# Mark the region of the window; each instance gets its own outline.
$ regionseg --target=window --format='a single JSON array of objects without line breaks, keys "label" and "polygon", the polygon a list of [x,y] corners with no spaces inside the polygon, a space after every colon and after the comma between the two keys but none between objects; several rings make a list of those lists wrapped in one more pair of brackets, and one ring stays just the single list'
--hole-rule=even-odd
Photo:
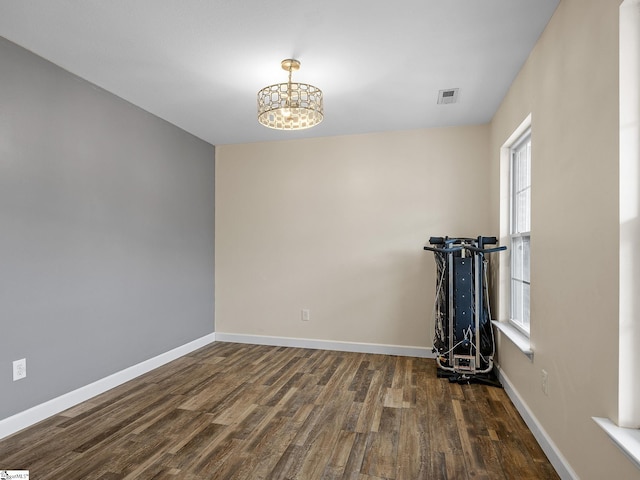
[{"label": "window", "polygon": [[531,198],[531,131],[527,130],[510,148],[510,205],[511,209],[510,224],[510,247],[511,252],[510,281],[510,319],[513,324],[528,335],[530,330],[530,238]]}]

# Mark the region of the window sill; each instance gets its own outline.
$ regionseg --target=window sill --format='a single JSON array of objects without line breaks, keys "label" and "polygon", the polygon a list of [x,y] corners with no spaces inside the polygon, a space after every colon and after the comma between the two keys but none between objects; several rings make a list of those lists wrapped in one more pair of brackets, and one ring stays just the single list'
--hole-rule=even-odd
[{"label": "window sill", "polygon": [[504,322],[498,321],[492,321],[493,325],[503,334],[508,338],[532,361],[534,353],[530,345],[530,339],[511,324],[505,321]]},{"label": "window sill", "polygon": [[612,440],[634,464],[638,468],[640,468],[640,430],[636,429],[619,427],[612,421],[606,418],[593,417],[593,419],[607,434]]}]

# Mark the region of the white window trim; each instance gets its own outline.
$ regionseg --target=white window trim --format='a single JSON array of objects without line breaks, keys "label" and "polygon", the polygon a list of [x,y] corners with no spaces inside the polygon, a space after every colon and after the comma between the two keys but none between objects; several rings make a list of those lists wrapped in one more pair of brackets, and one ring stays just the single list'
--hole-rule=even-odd
[{"label": "white window trim", "polygon": [[530,340],[529,336],[525,335],[516,325],[509,321],[493,321],[492,323],[497,329],[514,343],[516,347],[532,361],[533,361],[534,352],[531,348]]},{"label": "white window trim", "polygon": [[602,428],[616,445],[635,466],[640,470],[640,430],[632,428],[626,428],[620,427],[608,418],[592,417],[595,422]]},{"label": "white window trim", "polygon": [[627,280],[628,276],[634,278],[634,272],[640,264],[640,259],[635,258],[630,262],[625,250],[630,248],[634,249],[638,239],[635,229],[624,228],[627,222],[638,225],[639,212],[637,169],[640,164],[640,155],[637,148],[637,139],[640,132],[640,111],[637,107],[637,102],[629,101],[629,96],[636,96],[640,82],[638,55],[640,51],[640,0],[624,0],[620,6],[619,15],[619,46],[620,109],[620,183],[620,253],[619,354],[618,413],[617,423],[607,418],[591,417],[602,428],[614,443],[636,467],[640,469],[640,419],[640,381],[634,368],[640,355],[637,347],[640,336],[640,317],[637,311],[631,307],[637,292],[637,285]]},{"label": "white window trim", "polygon": [[[507,255],[501,255],[499,259],[500,264],[498,292],[499,320],[492,322],[499,332],[507,338],[526,356],[533,362],[534,351],[531,347],[530,336],[526,334],[510,321],[510,275],[511,253],[508,249]],[[502,244],[510,244],[511,200],[511,180],[510,176],[511,160],[511,149],[526,132],[532,129],[532,116],[530,113],[513,132],[500,149],[500,199],[500,235]]]}]

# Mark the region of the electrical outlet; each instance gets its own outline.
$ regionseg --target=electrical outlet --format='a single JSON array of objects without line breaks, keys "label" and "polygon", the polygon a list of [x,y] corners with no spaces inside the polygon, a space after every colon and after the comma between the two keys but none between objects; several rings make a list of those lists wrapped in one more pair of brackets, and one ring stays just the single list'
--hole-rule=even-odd
[{"label": "electrical outlet", "polygon": [[301,320],[304,321],[309,321],[310,319],[310,310],[308,309],[302,309],[301,312]]},{"label": "electrical outlet", "polygon": [[13,361],[13,381],[25,378],[27,376],[26,365],[26,359],[21,359],[19,360]]},{"label": "electrical outlet", "polygon": [[543,393],[548,396],[549,395],[548,384],[548,372],[542,368],[541,373],[541,385]]}]

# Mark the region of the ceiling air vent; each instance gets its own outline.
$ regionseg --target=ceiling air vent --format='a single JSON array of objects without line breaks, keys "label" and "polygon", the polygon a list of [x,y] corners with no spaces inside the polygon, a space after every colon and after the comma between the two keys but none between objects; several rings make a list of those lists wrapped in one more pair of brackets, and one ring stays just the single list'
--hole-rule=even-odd
[{"label": "ceiling air vent", "polygon": [[440,104],[449,104],[456,103],[458,98],[459,88],[450,89],[440,90],[438,94],[438,98],[437,103]]}]

